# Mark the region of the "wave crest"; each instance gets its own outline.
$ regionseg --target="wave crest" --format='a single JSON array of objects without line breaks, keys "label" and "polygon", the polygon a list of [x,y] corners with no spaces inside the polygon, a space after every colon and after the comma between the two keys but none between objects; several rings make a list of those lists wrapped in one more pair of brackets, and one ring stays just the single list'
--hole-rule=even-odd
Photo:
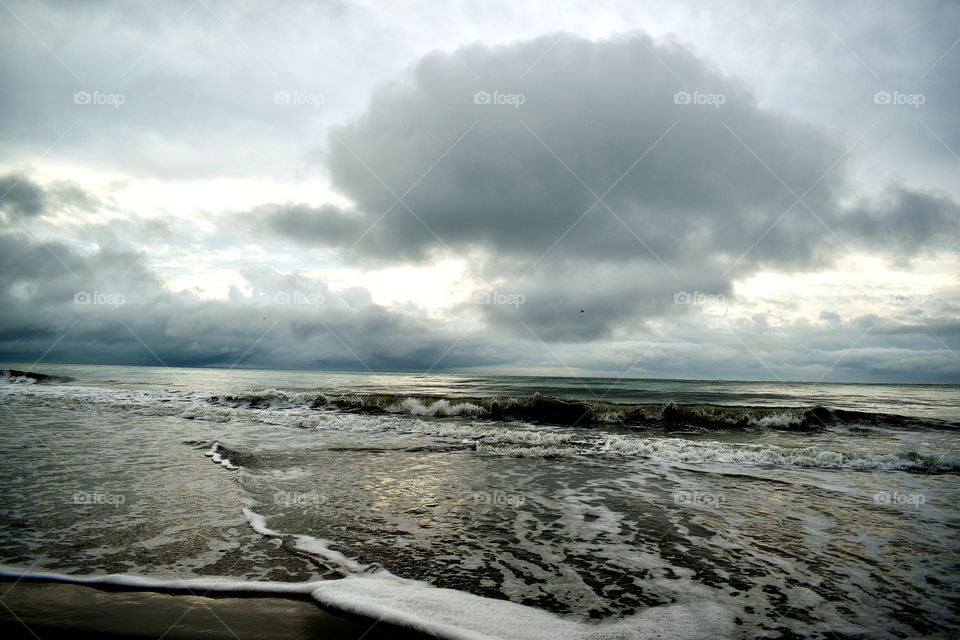
[{"label": "wave crest", "polygon": [[70,377],[39,373],[31,371],[24,371],[13,369],[4,369],[0,371],[0,381],[11,384],[36,384],[64,382],[72,380]]},{"label": "wave crest", "polygon": [[397,414],[425,417],[466,417],[557,426],[608,427],[673,430],[758,429],[815,432],[846,425],[903,428],[919,426],[926,428],[957,428],[954,423],[889,414],[846,410],[823,407],[770,407],[700,404],[654,403],[634,404],[543,396],[538,393],[522,396],[458,397],[382,394],[327,394],[319,392],[287,392],[277,388],[229,395],[212,396],[208,401],[214,405],[251,409],[302,408],[337,410],[350,413]]}]

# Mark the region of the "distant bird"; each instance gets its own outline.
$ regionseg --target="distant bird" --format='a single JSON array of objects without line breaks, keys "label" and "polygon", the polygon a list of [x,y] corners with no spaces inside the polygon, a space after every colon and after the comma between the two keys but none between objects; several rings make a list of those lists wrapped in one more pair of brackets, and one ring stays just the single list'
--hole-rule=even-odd
[{"label": "distant bird", "polygon": [[580,311],[581,314],[585,312],[584,311],[582,308]]}]

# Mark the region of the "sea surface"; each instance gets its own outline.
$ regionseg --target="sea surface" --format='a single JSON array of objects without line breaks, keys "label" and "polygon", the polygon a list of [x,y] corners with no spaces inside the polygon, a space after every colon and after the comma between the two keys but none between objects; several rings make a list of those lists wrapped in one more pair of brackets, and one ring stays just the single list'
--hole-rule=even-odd
[{"label": "sea surface", "polygon": [[960,385],[879,385],[347,373],[5,363],[0,386],[0,562],[8,575],[32,574],[133,587],[188,585],[192,589],[311,594],[321,605],[453,638],[663,637],[696,638],[954,638],[960,635]]}]

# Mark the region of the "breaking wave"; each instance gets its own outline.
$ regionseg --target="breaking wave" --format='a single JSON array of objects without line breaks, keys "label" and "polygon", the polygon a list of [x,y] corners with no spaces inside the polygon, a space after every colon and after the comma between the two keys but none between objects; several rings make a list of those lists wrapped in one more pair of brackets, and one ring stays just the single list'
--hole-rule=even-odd
[{"label": "breaking wave", "polygon": [[[879,447],[858,451],[840,450],[826,446],[789,446],[662,437],[645,438],[613,436],[586,437],[572,433],[512,429],[488,430],[467,425],[448,428],[427,423],[406,426],[404,431],[442,437],[461,438],[461,446],[484,455],[526,458],[567,458],[583,456],[620,456],[628,458],[640,458],[656,462],[691,464],[721,464],[810,468],[830,470],[922,472],[926,474],[948,474],[960,471],[960,455],[945,452],[923,454],[913,450],[895,451]],[[249,467],[259,468],[263,463],[254,452],[234,445],[229,447],[215,441],[205,453],[213,462],[231,470]],[[388,430],[385,424],[380,430]],[[376,430],[367,428],[363,432]]]},{"label": "breaking wave", "polygon": [[68,377],[45,374],[29,371],[24,371],[13,369],[4,369],[0,371],[0,381],[10,384],[29,384],[46,383],[67,382],[72,379]]},{"label": "breaking wave", "polygon": [[263,391],[211,396],[208,400],[211,404],[235,408],[259,409],[307,407],[314,409],[330,409],[353,413],[384,414],[401,414],[426,417],[451,417],[460,416],[501,421],[513,421],[556,426],[594,426],[673,430],[747,429],[754,428],[806,432],[822,431],[834,426],[954,428],[960,426],[956,423],[889,414],[846,410],[824,407],[768,407],[665,403],[631,404],[594,400],[571,399],[540,395],[496,397],[464,397],[402,396],[390,394],[348,394],[338,395],[269,389]]}]

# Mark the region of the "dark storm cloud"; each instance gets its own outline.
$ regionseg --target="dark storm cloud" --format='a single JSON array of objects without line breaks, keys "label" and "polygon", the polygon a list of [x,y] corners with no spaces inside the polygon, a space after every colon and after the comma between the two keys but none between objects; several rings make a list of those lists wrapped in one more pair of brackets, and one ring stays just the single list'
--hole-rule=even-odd
[{"label": "dark storm cloud", "polygon": [[[802,324],[773,328],[758,319],[739,319],[720,330],[706,328],[694,313],[680,316],[667,335],[653,333],[620,341],[542,344],[537,339],[511,340],[496,328],[466,332],[418,315],[393,311],[371,303],[369,293],[359,288],[335,290],[319,280],[267,268],[249,269],[242,274],[253,290],[248,296],[234,288],[228,300],[206,300],[168,290],[134,252],[101,250],[85,256],[58,242],[42,245],[18,233],[2,233],[0,245],[0,360],[25,362],[46,361],[197,366],[245,366],[392,371],[544,370],[554,374],[576,374],[584,370],[607,375],[784,379],[956,381],[960,373],[955,356],[943,347],[960,349],[956,320],[942,314],[956,307],[953,301],[932,300],[924,323],[891,321],[870,315],[846,321],[828,316],[829,330]],[[593,308],[587,310],[580,322],[592,323]]]},{"label": "dark storm cloud", "polygon": [[898,185],[888,190],[880,201],[861,205],[847,215],[839,227],[842,231],[847,232],[854,238],[895,251],[900,254],[910,255],[928,248],[949,248],[960,239],[960,205],[949,196],[918,192]]},{"label": "dark storm cloud", "polygon": [[98,200],[78,185],[67,181],[56,181],[44,186],[37,183],[24,173],[12,172],[0,177],[0,210],[8,214],[12,214],[14,220],[38,217],[63,212],[92,211],[99,206]]},{"label": "dark storm cloud", "polygon": [[11,173],[0,177],[0,209],[12,213],[16,216],[28,218],[39,215],[45,211],[44,191],[22,174]]},{"label": "dark storm cloud", "polygon": [[161,283],[144,265],[140,255],[136,253],[101,249],[91,255],[81,255],[64,243],[54,242],[40,243],[25,235],[17,233],[0,234],[0,272],[3,276],[0,297],[3,303],[5,317],[12,318],[22,314],[22,321],[28,325],[35,313],[62,304],[73,302],[74,292],[85,291],[121,292],[131,301],[150,301],[164,293]]},{"label": "dark storm cloud", "polygon": [[[328,163],[335,188],[354,202],[362,218],[354,223],[358,237],[370,228],[360,247],[398,259],[419,259],[443,244],[493,246],[497,251],[536,256],[585,215],[589,216],[565,236],[563,250],[596,259],[632,259],[646,252],[603,203],[610,206],[665,262],[708,245],[743,251],[794,200],[790,191],[807,192],[805,200],[819,209],[829,202],[837,174],[822,175],[842,153],[842,147],[812,127],[757,108],[753,96],[676,44],[661,45],[640,34],[595,43],[570,35],[550,36],[507,47],[471,46],[452,55],[434,54],[423,59],[406,77],[377,91],[363,117],[330,133]],[[276,214],[269,222],[282,233],[329,242],[331,229],[342,230],[343,218],[326,211],[301,210]],[[755,256],[804,257],[808,246],[793,241],[793,234],[773,230]],[[697,96],[722,96],[723,105],[676,104],[674,96],[682,91]],[[523,104],[475,104],[476,93],[522,97]],[[465,70],[464,63],[479,76],[479,80]]]},{"label": "dark storm cloud", "polygon": [[249,217],[255,222],[266,219],[270,229],[296,242],[309,245],[347,246],[360,238],[364,231],[363,225],[370,223],[356,213],[347,212],[335,206],[312,207],[294,204],[286,205],[266,205],[255,209]]},{"label": "dark storm cloud", "polygon": [[146,268],[135,252],[101,251],[85,256],[60,243],[38,244],[22,234],[0,233],[0,360],[31,362],[46,353],[46,360],[140,364],[249,366],[300,367],[366,370],[421,370],[507,362],[510,352],[506,349],[489,349],[491,341],[461,340],[456,351],[449,350],[459,336],[436,323],[372,304],[368,291],[355,287],[334,291],[325,283],[296,274],[282,274],[270,269],[249,269],[243,274],[254,290],[250,297],[235,290],[229,301],[200,300],[188,294],[171,292]]},{"label": "dark storm cloud", "polygon": [[525,295],[525,304],[480,306],[488,320],[524,337],[532,332],[546,340],[591,340],[673,308],[675,293],[728,294],[734,278],[761,268],[800,269],[827,264],[848,248],[868,248],[909,255],[957,234],[960,209],[948,198],[896,187],[886,201],[848,210],[840,204],[848,192],[844,159],[854,143],[760,106],[748,91],[676,43],[657,43],[641,33],[595,42],[570,35],[554,35],[504,47],[469,46],[453,54],[429,54],[402,78],[377,90],[365,115],[330,132],[327,162],[335,188],[354,203],[354,208],[281,206],[256,211],[262,225],[299,243],[350,249],[348,255],[375,262],[424,261],[436,252],[478,250],[489,259],[472,267],[477,277],[502,291]]},{"label": "dark storm cloud", "polygon": [[[675,296],[709,291],[714,296],[730,295],[729,281],[718,274],[684,269],[682,264],[671,272],[655,261],[641,260],[626,262],[594,262],[582,259],[548,261],[549,268],[538,269],[526,275],[522,273],[493,274],[494,266],[503,263],[495,261],[488,268],[489,278],[497,284],[477,291],[475,296],[489,293],[492,303],[477,305],[489,322],[522,338],[549,341],[592,340],[611,337],[615,329],[627,332],[643,331],[643,323],[651,317],[667,313],[687,311],[687,307],[675,304]],[[523,304],[510,305],[506,296],[523,295]],[[686,292],[684,283],[696,282],[699,289],[691,287]]]}]

